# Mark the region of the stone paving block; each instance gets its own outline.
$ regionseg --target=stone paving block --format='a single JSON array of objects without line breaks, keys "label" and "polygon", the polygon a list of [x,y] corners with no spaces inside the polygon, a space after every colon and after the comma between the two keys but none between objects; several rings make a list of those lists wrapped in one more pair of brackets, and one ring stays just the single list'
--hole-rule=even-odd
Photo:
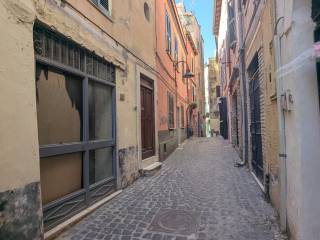
[{"label": "stone paving block", "polygon": [[[59,237],[58,240],[82,239],[135,240],[151,239],[158,240],[278,240],[286,239],[279,232],[276,214],[272,207],[266,202],[260,190],[249,171],[245,168],[234,168],[234,160],[238,158],[236,151],[224,140],[217,138],[197,138],[186,141],[182,150],[176,151],[163,163],[161,171],[157,175],[138,179],[135,183],[127,188],[118,196],[102,206]],[[159,226],[155,228],[155,222],[161,214],[165,215],[163,220],[157,222]],[[183,230],[189,225],[194,227],[189,231]],[[167,219],[165,214],[167,210],[171,213]],[[180,213],[187,213],[182,217]]]}]

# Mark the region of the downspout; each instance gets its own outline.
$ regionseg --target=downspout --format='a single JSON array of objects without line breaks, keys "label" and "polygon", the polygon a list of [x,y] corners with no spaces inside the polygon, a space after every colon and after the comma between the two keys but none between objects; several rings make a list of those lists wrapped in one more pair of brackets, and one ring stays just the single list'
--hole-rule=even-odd
[{"label": "downspout", "polygon": [[286,151],[286,145],[285,122],[285,117],[281,102],[283,95],[283,85],[282,78],[277,74],[282,65],[281,60],[281,42],[279,34],[277,28],[280,21],[285,19],[283,17],[277,18],[276,0],[274,0],[274,18],[278,20],[275,22],[273,45],[274,43],[275,60],[277,91],[277,107],[278,113],[279,135],[279,154],[278,158],[280,163],[280,190],[281,188],[280,197],[280,226],[282,232],[286,232],[287,228],[287,210],[286,206],[287,192],[287,177],[286,160],[287,156]]},{"label": "downspout", "polygon": [[242,97],[241,105],[242,115],[242,140],[243,144],[242,161],[238,163],[235,164],[238,166],[243,166],[247,163],[248,159],[248,117],[247,96],[247,87],[246,76],[245,55],[245,46],[243,28],[243,9],[240,2],[240,21],[239,27],[240,39],[239,59],[240,61],[240,85],[242,93],[241,95]]}]

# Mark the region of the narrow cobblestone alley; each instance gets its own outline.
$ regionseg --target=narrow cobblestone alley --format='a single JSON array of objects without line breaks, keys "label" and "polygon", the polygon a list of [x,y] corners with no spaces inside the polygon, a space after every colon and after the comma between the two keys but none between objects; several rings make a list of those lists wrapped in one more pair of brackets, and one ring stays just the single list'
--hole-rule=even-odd
[{"label": "narrow cobblestone alley", "polygon": [[89,239],[153,239],[157,240],[174,239],[182,240],[186,239],[231,240],[266,240],[281,239],[274,211],[270,205],[266,203],[260,190],[247,168],[237,168],[233,166],[237,156],[233,148],[223,140],[219,138],[197,138],[188,141],[174,152],[164,163],[160,172],[155,176],[141,178],[128,188],[123,191],[120,195],[104,205],[63,234],[58,239],[74,239],[78,240]]}]

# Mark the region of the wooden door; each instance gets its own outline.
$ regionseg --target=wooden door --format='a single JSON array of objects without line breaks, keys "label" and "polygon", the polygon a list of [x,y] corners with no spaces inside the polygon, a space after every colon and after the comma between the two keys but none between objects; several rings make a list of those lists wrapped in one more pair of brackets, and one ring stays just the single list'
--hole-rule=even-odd
[{"label": "wooden door", "polygon": [[155,153],[155,135],[154,112],[154,101],[153,84],[150,80],[143,76],[141,76],[141,131],[142,153],[142,159],[144,159],[153,156]]}]

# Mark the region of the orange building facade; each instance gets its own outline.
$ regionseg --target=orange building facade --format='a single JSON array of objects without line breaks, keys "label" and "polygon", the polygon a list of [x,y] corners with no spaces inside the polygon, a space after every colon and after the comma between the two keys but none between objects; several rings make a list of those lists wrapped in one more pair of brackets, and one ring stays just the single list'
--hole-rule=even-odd
[{"label": "orange building facade", "polygon": [[[178,12],[175,4],[173,0],[156,0],[156,54],[157,86],[158,133],[159,143],[159,154],[160,160],[164,160],[180,144],[189,136],[198,133],[198,115],[198,111],[195,104],[190,104],[197,102],[198,93],[197,88],[197,82],[194,76],[197,76],[196,62],[197,50],[191,34],[187,32],[180,21]],[[187,78],[185,73],[191,73]]]}]

